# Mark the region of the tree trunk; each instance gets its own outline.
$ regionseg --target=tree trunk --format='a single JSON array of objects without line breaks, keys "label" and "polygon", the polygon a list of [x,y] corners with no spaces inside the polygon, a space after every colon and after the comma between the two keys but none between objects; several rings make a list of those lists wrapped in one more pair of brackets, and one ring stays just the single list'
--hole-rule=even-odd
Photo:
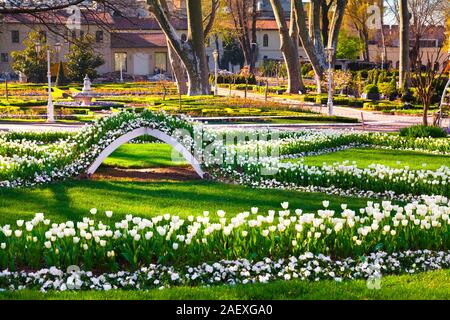
[{"label": "tree trunk", "polygon": [[399,69],[399,86],[401,89],[405,89],[409,88],[410,60],[409,59],[409,22],[408,1],[406,0],[399,0],[400,32],[400,46]]},{"label": "tree trunk", "polygon": [[367,31],[368,30],[361,30],[359,33],[361,38],[363,42],[362,55],[363,60],[366,61],[370,61],[369,46],[369,37]]},{"label": "tree trunk", "polygon": [[172,47],[169,43],[171,42],[167,41],[168,45],[168,54],[171,65],[175,79],[178,91],[180,95],[186,95],[188,92],[188,88],[187,83],[185,80],[185,69],[180,59]]},{"label": "tree trunk", "polygon": [[298,51],[297,46],[294,42],[288,29],[282,6],[281,5],[280,0],[270,0],[278,27],[280,35],[280,48],[282,52],[285,62],[287,70],[288,78],[288,82],[287,93],[294,93],[298,94],[301,88],[300,75],[301,77],[299,62]]},{"label": "tree trunk", "polygon": [[428,112],[429,106],[425,104],[423,110],[423,125],[427,126],[428,124]]},{"label": "tree trunk", "polygon": [[187,42],[182,42],[166,13],[163,11],[165,0],[147,0],[150,12],[154,15],[172,48],[176,53],[182,62],[187,72],[189,85],[188,88],[188,96],[210,94],[211,90],[209,83],[209,70],[205,54],[202,9],[200,2],[193,0],[187,0],[188,34]]},{"label": "tree trunk", "polygon": [[[185,69],[183,63],[170,43],[170,41],[166,36],[166,41],[168,45],[168,53],[169,59],[173,73],[176,83],[179,95],[186,95],[188,92],[188,88],[187,83],[185,80]],[[172,18],[173,16],[168,7],[167,3],[164,1],[162,1],[161,4],[164,11],[169,18]]]},{"label": "tree trunk", "polygon": [[186,0],[187,13],[188,19],[188,34],[187,41],[190,42],[192,49],[194,64],[195,62],[194,72],[190,74],[189,80],[190,82],[194,79],[194,84],[190,84],[188,92],[189,95],[204,94],[211,94],[211,88],[209,82],[209,69],[206,57],[204,42],[204,34],[202,10],[201,1],[195,0]]},{"label": "tree trunk", "polygon": [[307,20],[303,5],[301,1],[294,1],[294,12],[297,28],[302,45],[309,59],[313,69],[315,73],[315,78],[317,85],[317,92],[321,94],[321,88],[320,84],[324,74],[324,70],[326,69],[326,61],[324,51],[320,52],[314,44],[313,40],[310,35],[306,26],[306,22]]}]

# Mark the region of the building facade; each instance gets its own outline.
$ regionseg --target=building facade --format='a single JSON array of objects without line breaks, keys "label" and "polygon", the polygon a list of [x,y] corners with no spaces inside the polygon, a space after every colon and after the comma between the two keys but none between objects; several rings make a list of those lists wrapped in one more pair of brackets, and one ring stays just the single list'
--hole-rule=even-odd
[{"label": "building facade", "polygon": [[[100,9],[95,14],[87,12],[83,14],[79,24],[70,30],[65,29],[64,25],[70,17],[70,13],[65,12],[49,15],[48,19],[38,19],[27,14],[5,15],[3,22],[0,26],[0,73],[13,72],[12,65],[11,52],[24,49],[24,41],[32,31],[39,31],[46,35],[46,41],[51,48],[57,43],[61,44],[62,49],[59,53],[52,56],[52,62],[65,61],[65,56],[71,47],[71,39],[89,34],[94,37],[96,50],[103,56],[105,63],[97,69],[100,74],[122,71],[137,78],[149,76],[160,73],[172,74],[168,57],[166,38],[155,19],[145,15],[145,1],[138,1],[138,6],[125,15]],[[270,0],[258,1],[258,9],[261,14],[257,22],[257,66],[265,60],[283,60],[280,48],[280,37],[276,22],[271,15]],[[385,33],[387,41],[387,55],[384,61],[389,62],[394,68],[398,66],[399,55],[398,34],[398,26],[385,27]],[[437,27],[433,31],[422,44],[422,53],[435,54],[441,45],[445,36],[445,29]],[[215,39],[211,38],[206,44],[206,52],[210,70],[214,68],[212,53],[217,48],[221,54],[224,50],[224,44],[222,38]],[[381,62],[382,50],[379,39],[375,36],[369,47],[371,62]],[[171,20],[181,39],[185,39],[187,35],[187,21],[183,16],[176,14],[179,18]],[[185,12],[185,0],[173,0],[168,3],[173,11]],[[309,61],[302,47],[299,47],[299,60],[304,61]],[[237,72],[241,66],[229,66],[230,71]],[[285,11],[289,10],[289,1],[283,1]]]}]

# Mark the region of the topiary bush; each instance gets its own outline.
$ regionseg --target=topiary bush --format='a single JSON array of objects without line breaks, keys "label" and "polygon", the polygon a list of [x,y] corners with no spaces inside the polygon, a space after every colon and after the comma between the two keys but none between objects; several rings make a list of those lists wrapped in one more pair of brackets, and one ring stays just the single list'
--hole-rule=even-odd
[{"label": "topiary bush", "polygon": [[375,94],[379,93],[379,91],[378,86],[373,84],[371,84],[367,85],[364,89],[364,92],[367,94]]},{"label": "topiary bush", "polygon": [[442,128],[435,126],[416,125],[410,127],[404,128],[400,130],[400,136],[412,137],[417,138],[421,137],[424,138],[430,137],[434,138],[438,138],[447,137],[447,133]]}]

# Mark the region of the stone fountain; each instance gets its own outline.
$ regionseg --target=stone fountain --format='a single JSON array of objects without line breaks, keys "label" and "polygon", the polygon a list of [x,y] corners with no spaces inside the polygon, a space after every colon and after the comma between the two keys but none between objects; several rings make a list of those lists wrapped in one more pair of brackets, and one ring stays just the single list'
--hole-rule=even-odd
[{"label": "stone fountain", "polygon": [[92,104],[92,99],[100,96],[99,94],[94,92],[91,87],[91,82],[88,76],[86,75],[84,79],[83,87],[81,92],[75,94],[73,97],[76,102],[81,103],[81,106],[91,106]]}]

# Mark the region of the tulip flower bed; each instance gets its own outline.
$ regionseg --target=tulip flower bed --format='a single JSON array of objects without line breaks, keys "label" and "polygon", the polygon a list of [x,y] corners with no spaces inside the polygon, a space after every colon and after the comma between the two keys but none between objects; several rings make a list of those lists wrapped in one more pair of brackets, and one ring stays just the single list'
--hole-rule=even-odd
[{"label": "tulip flower bed", "polygon": [[189,132],[193,132],[194,128],[189,122],[182,118],[167,115],[163,113],[155,113],[147,111],[138,114],[129,112],[122,112],[114,116],[101,118],[92,125],[84,127],[81,131],[65,140],[61,140],[51,144],[43,144],[38,141],[29,141],[12,139],[0,134],[0,142],[2,146],[0,150],[0,187],[11,187],[30,186],[76,176],[85,171],[95,158],[113,141],[124,134],[137,128],[144,127],[155,128],[170,135],[176,129],[183,129]]},{"label": "tulip flower bed", "polygon": [[[258,154],[262,148],[269,152],[278,149],[282,159],[335,151],[353,147],[366,146],[399,150],[418,150],[447,156],[450,151],[449,139],[411,138],[382,134],[331,131],[307,130],[299,132],[280,132],[263,130],[256,133],[268,134],[271,138],[267,141],[249,141],[232,145],[227,145],[219,141],[221,148],[238,155],[233,163],[227,163],[223,166],[205,161],[204,168],[214,178],[219,180],[230,177],[236,181],[262,187],[293,185],[303,187],[336,188],[344,191],[352,189],[371,192],[378,192],[392,191],[399,195],[404,194],[409,195],[434,194],[449,195],[450,170],[445,164],[437,170],[412,170],[408,168],[393,168],[378,164],[364,168],[346,164],[335,164],[324,166],[308,166],[302,163],[277,162],[273,163],[272,159],[261,157],[249,157],[248,154]],[[191,133],[201,134],[205,137],[213,137],[219,132],[212,130],[207,131],[184,118],[146,111],[141,113],[123,112],[100,119],[92,125],[84,127],[78,134],[52,143],[44,143],[34,140],[19,140],[0,135],[0,187],[11,187],[30,186],[73,177],[85,172],[96,156],[113,141],[121,135],[143,126],[158,129],[170,135],[175,129],[184,129]],[[261,176],[260,171],[265,168],[277,173],[271,176]],[[185,144],[187,148],[194,151],[194,141],[190,138]],[[231,130],[226,133],[236,133]],[[205,146],[195,146],[200,149]]]},{"label": "tulip flower bed", "polygon": [[92,218],[98,214],[96,209],[91,209],[91,216],[77,222],[53,223],[39,213],[30,221],[17,220],[16,226],[5,225],[0,228],[0,268],[7,269],[53,267],[66,268],[71,265],[77,265],[86,270],[100,270],[115,271],[121,269],[135,270],[140,267],[156,263],[168,266],[192,266],[221,259],[229,260],[246,259],[253,261],[266,258],[279,259],[307,253],[331,255],[336,258],[361,257],[380,250],[391,253],[409,250],[450,250],[450,202],[448,198],[423,196],[421,202],[415,202],[400,206],[387,201],[380,203],[368,202],[366,207],[353,212],[344,203],[340,213],[328,209],[328,201],[323,202],[324,208],[314,213],[304,213],[301,209],[289,210],[287,202],[282,203],[282,210],[259,214],[256,206],[247,212],[242,212],[233,217],[228,217],[224,211],[218,210],[219,222],[211,222],[208,211],[199,216],[188,216],[186,220],[174,215],[165,214],[148,219],[128,215],[120,222],[108,223],[114,213],[107,211],[97,221]]}]

